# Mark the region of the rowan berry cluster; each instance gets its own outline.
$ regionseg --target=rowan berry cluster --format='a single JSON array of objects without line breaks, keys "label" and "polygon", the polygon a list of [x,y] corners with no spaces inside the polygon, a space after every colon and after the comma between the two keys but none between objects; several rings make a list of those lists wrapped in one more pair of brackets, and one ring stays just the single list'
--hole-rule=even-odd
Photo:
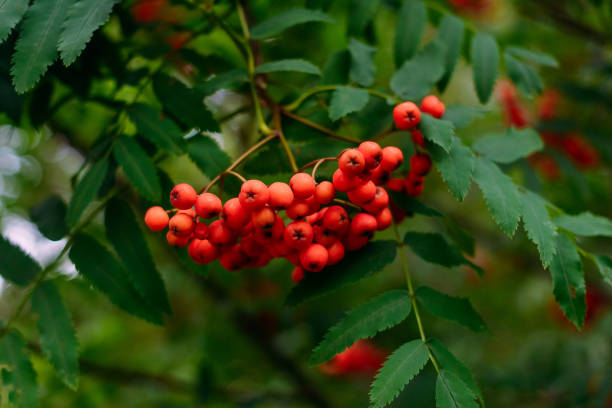
[{"label": "rowan berry cluster", "polygon": [[[216,195],[205,191],[198,195],[192,186],[184,183],[176,185],[170,193],[170,201],[175,210],[166,211],[160,206],[151,207],[146,213],[145,221],[150,230],[159,231],[169,228],[166,236],[169,244],[178,247],[188,246],[188,254],[196,263],[205,264],[217,259],[227,270],[236,270],[245,267],[262,267],[273,258],[284,257],[295,265],[291,278],[297,282],[303,278],[305,271],[317,272],[342,260],[346,251],[353,251],[365,246],[377,230],[383,230],[390,226],[392,219],[387,191],[382,187],[403,161],[402,151],[393,145],[383,148],[375,142],[365,141],[356,148],[344,150],[337,158],[338,168],[334,173],[331,181],[316,182],[312,175],[300,172],[293,175],[288,183],[275,182],[268,186],[259,180],[247,180],[242,185],[239,195],[224,202]],[[337,193],[345,193],[349,201],[335,198]],[[176,212],[170,219],[169,212]]]}]

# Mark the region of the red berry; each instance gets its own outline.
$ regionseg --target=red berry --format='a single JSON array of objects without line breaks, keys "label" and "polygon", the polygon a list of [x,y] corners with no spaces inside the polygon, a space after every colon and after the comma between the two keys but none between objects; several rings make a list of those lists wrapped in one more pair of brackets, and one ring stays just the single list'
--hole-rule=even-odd
[{"label": "red berry", "polygon": [[413,129],[411,133],[411,137],[412,141],[415,145],[420,147],[425,148],[425,141],[421,131],[417,130],[418,129]]},{"label": "red berry", "polygon": [[427,113],[436,118],[440,118],[444,115],[445,107],[443,103],[434,95],[427,95],[421,102],[420,108],[422,112]]},{"label": "red berry", "polygon": [[382,150],[379,144],[375,142],[371,141],[365,141],[358,146],[358,150],[363,154],[365,162],[365,168],[369,170],[376,168],[379,164],[382,158]]},{"label": "red berry", "polygon": [[265,252],[265,248],[259,243],[255,239],[253,234],[250,234],[242,239],[240,244],[242,249],[248,256],[252,258],[256,257],[263,252]]},{"label": "red berry", "polygon": [[269,198],[269,192],[267,186],[262,182],[258,180],[248,180],[242,184],[239,196],[240,203],[245,210],[249,211],[253,211],[266,205]]},{"label": "red berry", "polygon": [[269,207],[264,207],[252,213],[251,218],[254,228],[268,229],[273,226],[277,216],[275,212]]},{"label": "red berry", "polygon": [[323,205],[328,204],[332,201],[335,195],[335,190],[334,186],[331,182],[327,181],[323,181],[316,186],[315,197],[319,204]]},{"label": "red berry", "polygon": [[388,206],[389,202],[389,196],[387,192],[384,188],[377,186],[375,195],[372,201],[362,206],[367,212],[372,213],[378,213],[382,209]]},{"label": "red berry", "polygon": [[278,240],[268,247],[268,252],[269,250],[270,255],[276,258],[287,257],[296,250],[289,246],[282,240]]},{"label": "red berry", "polygon": [[383,149],[382,154],[382,159],[380,165],[383,170],[391,172],[395,170],[402,164],[403,160],[403,155],[402,151],[398,148],[394,146],[388,146]]},{"label": "red berry", "polygon": [[285,259],[290,262],[294,265],[296,266],[300,266],[299,253],[300,252],[295,251],[289,254],[290,255],[285,256]]},{"label": "red berry", "polygon": [[195,210],[197,215],[205,219],[209,219],[213,218],[217,216],[221,213],[222,207],[222,203],[218,196],[214,194],[206,192],[199,195],[195,203]]},{"label": "red berry", "polygon": [[322,226],[316,226],[313,228],[314,232],[314,242],[318,243],[326,247],[331,246],[334,242],[338,241],[338,236],[337,232],[333,231]]},{"label": "red berry", "polygon": [[250,216],[248,212],[241,204],[239,198],[233,198],[225,202],[222,211],[223,217],[228,227],[235,230],[239,230],[250,221]]},{"label": "red berry", "polygon": [[376,219],[373,215],[365,213],[358,213],[352,220],[349,229],[349,235],[364,236],[369,238],[373,237],[378,225]]},{"label": "red berry", "polygon": [[323,220],[324,227],[333,231],[340,231],[344,230],[349,225],[350,221],[349,217],[345,209],[340,206],[336,205],[328,208]]},{"label": "red berry", "polygon": [[311,197],[315,192],[315,182],[313,178],[309,174],[303,173],[295,173],[291,178],[289,184],[295,196],[295,197],[305,199]]},{"label": "red berry", "polygon": [[348,234],[344,242],[344,247],[345,251],[353,251],[361,248],[365,246],[369,241],[369,237],[351,234]]},{"label": "red berry", "polygon": [[166,235],[166,238],[169,245],[177,247],[182,247],[186,246],[189,242],[190,238],[190,236],[177,236],[173,231],[169,230]]},{"label": "red berry", "polygon": [[284,240],[287,245],[293,248],[298,249],[302,249],[308,247],[312,243],[313,237],[313,229],[311,225],[304,221],[295,221],[286,226],[284,233]]},{"label": "red berry", "polygon": [[200,240],[206,239],[208,236],[208,227],[205,223],[201,222],[198,222],[195,227],[194,232],[194,237]]},{"label": "red berry", "polygon": [[319,272],[327,265],[328,259],[328,251],[323,245],[314,243],[316,244],[312,244],[300,253],[300,262],[303,268],[309,271],[314,272]]},{"label": "red berry", "polygon": [[363,153],[358,150],[353,148],[354,149],[349,149],[343,152],[338,160],[338,165],[339,169],[349,176],[353,176],[361,174],[365,170],[366,166],[365,159]]},{"label": "red berry", "polygon": [[355,189],[347,193],[349,199],[354,203],[359,205],[366,204],[372,201],[376,194],[376,185],[371,181],[367,181]]},{"label": "red berry", "polygon": [[391,210],[387,207],[386,207],[376,214],[377,228],[377,230],[384,230],[388,228],[391,224],[392,222],[392,215]]},{"label": "red berry", "polygon": [[390,180],[391,176],[391,172],[383,169],[382,166],[379,166],[373,170],[371,176],[370,174],[370,179],[375,185],[380,186],[384,185]]},{"label": "red berry", "polygon": [[232,245],[235,241],[235,235],[233,231],[228,227],[226,222],[222,220],[216,220],[210,224],[209,229],[208,240],[213,244],[221,247],[226,246]]},{"label": "red berry", "polygon": [[393,113],[394,120],[397,128],[401,130],[409,130],[415,127],[419,124],[421,117],[421,113],[418,107],[412,102],[404,102],[399,104],[394,108]]},{"label": "red berry", "polygon": [[301,281],[304,277],[304,272],[303,268],[297,266],[293,269],[291,277],[294,283],[297,283]]},{"label": "red berry", "polygon": [[339,262],[344,258],[345,252],[344,245],[339,241],[335,241],[332,245],[327,248],[328,252],[328,261],[327,265],[330,266],[335,264]]},{"label": "red berry", "polygon": [[219,252],[216,246],[215,246],[207,240],[193,239],[189,245],[188,250],[189,255],[196,263],[201,264],[205,264],[213,261],[218,258]]},{"label": "red berry", "polygon": [[195,223],[192,217],[186,214],[178,213],[172,217],[169,221],[169,229],[176,235],[182,237],[189,236],[193,231],[195,227]]},{"label": "red berry", "polygon": [[291,188],[288,184],[280,182],[273,182],[268,188],[269,194],[269,198],[268,202],[270,206],[274,209],[279,210],[284,209],[290,206],[294,199],[294,194]]},{"label": "red berry", "polygon": [[356,176],[350,176],[346,174],[341,170],[337,169],[333,175],[333,187],[338,191],[343,192],[347,192],[352,190],[358,187],[363,181],[362,177]]},{"label": "red berry", "polygon": [[285,229],[284,221],[280,217],[276,217],[276,220],[272,228],[264,229],[259,228],[255,229],[254,237],[257,242],[263,245],[268,245],[282,237]]},{"label": "red berry", "polygon": [[392,179],[387,182],[387,188],[392,191],[399,192],[403,191],[405,186],[404,187],[405,179],[396,178]]},{"label": "red berry", "polygon": [[232,248],[222,254],[219,259],[221,264],[225,269],[233,271],[241,268],[249,262],[248,256],[241,250],[240,245],[234,245]]},{"label": "red berry", "polygon": [[180,183],[173,188],[170,193],[170,201],[173,206],[178,209],[182,210],[186,210],[190,208],[195,204],[197,197],[196,191],[188,184],[184,183]]},{"label": "red berry", "polygon": [[306,200],[302,199],[294,199],[293,203],[286,209],[286,214],[290,219],[295,220],[299,219],[299,218],[307,216],[310,212],[310,205]]},{"label": "red berry", "polygon": [[131,10],[134,20],[139,23],[150,23],[158,19],[166,6],[168,0],[140,0],[133,5]]},{"label": "red berry", "polygon": [[420,176],[424,176],[430,171],[432,164],[431,158],[428,154],[424,153],[419,153],[417,152],[411,156],[410,161],[410,172]]},{"label": "red berry", "polygon": [[405,180],[405,191],[407,195],[413,196],[417,196],[421,194],[423,190],[424,186],[424,177],[415,174],[411,172],[409,172]]},{"label": "red berry", "polygon": [[158,206],[153,206],[147,210],[144,220],[145,219],[146,226],[153,231],[160,231],[164,229],[168,226],[169,218],[168,214],[162,207]]}]

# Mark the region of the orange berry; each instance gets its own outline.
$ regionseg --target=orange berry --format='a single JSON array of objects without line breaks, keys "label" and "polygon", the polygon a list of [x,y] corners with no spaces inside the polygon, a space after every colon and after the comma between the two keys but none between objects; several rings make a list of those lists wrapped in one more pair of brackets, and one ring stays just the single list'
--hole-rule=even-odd
[{"label": "orange berry", "polygon": [[178,209],[182,210],[186,210],[190,208],[195,204],[197,197],[196,192],[193,187],[188,184],[184,183],[180,183],[175,186],[171,191],[170,196],[170,201],[173,206]]},{"label": "orange berry", "polygon": [[168,226],[169,216],[163,208],[159,206],[153,206],[146,211],[145,218],[145,222],[149,229],[153,231],[160,231],[164,229]]}]

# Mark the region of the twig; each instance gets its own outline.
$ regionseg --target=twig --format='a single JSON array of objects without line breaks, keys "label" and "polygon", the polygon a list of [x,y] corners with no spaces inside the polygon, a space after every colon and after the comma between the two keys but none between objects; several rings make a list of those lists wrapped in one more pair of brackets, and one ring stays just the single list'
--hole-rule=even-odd
[{"label": "twig", "polygon": [[359,144],[361,142],[359,141],[339,134],[333,131],[311,121],[298,115],[291,112],[285,110],[281,107],[280,111],[284,115],[288,117],[305,125],[315,129],[336,139],[355,144]]}]

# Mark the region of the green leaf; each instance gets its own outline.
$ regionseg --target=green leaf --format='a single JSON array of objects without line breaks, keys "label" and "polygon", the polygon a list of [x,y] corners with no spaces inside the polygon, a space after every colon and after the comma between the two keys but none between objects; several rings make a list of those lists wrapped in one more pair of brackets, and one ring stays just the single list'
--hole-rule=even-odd
[{"label": "green leaf", "polygon": [[461,54],[464,35],[464,22],[459,18],[450,14],[446,14],[442,19],[438,28],[438,40],[446,46],[446,54],[444,67],[445,71],[442,77],[438,83],[438,88],[442,93],[449,82],[457,62]]},{"label": "green leaf", "polygon": [[604,279],[607,283],[612,285],[612,259],[606,256],[602,255],[594,255],[592,258],[598,268],[600,273]]},{"label": "green leaf", "polygon": [[23,287],[33,280],[41,271],[39,264],[35,261],[19,247],[15,245],[0,235],[0,275],[5,279]]},{"label": "green leaf", "polygon": [[15,88],[18,93],[23,93],[33,87],[57,56],[57,46],[63,22],[69,9],[75,0],[36,0],[27,12],[24,22],[22,23],[20,35],[16,45],[11,72]]},{"label": "green leaf", "polygon": [[477,408],[480,406],[476,401],[477,396],[473,392],[468,385],[463,382],[455,373],[445,370],[441,370],[438,374],[435,393],[436,399],[436,408]]},{"label": "green leaf", "polygon": [[449,268],[462,265],[467,265],[473,268],[481,274],[482,269],[465,258],[458,248],[449,244],[442,235],[435,233],[429,233],[410,231],[404,235],[404,243],[408,245],[413,252],[425,261],[447,267]]},{"label": "green leaf", "polygon": [[174,154],[178,154],[182,153],[182,147],[183,143],[181,130],[174,122],[169,119],[162,117],[160,112],[148,105],[142,104],[133,104],[127,111],[130,118],[135,124],[139,134],[157,146],[158,148],[166,150]]},{"label": "green leaf", "polygon": [[393,290],[384,293],[376,298],[353,309],[339,322],[327,331],[324,338],[314,350],[310,360],[311,365],[319,364],[327,361],[350,346],[358,340],[364,338],[372,337],[377,333],[399,324],[411,313],[411,301],[409,292],[405,290]]},{"label": "green leaf", "polygon": [[583,267],[577,250],[575,245],[570,238],[563,234],[558,234],[556,242],[557,246],[556,254],[550,266],[550,270],[553,282],[553,293],[561,309],[567,318],[579,329],[583,327],[586,311],[586,291]]},{"label": "green leaf", "polygon": [[403,99],[416,101],[421,99],[425,96],[430,93],[435,84],[441,79],[444,73],[444,65],[446,52],[445,45],[438,41],[434,41],[426,45],[416,56],[409,60],[405,61],[403,65],[398,69],[392,77],[390,83],[390,87],[394,93]]},{"label": "green leaf", "polygon": [[461,297],[454,297],[447,295],[427,286],[420,286],[415,292],[415,296],[426,310],[438,317],[454,321],[476,332],[482,332],[488,330],[486,325],[482,318],[474,309],[469,299]]},{"label": "green leaf", "polygon": [[195,89],[189,88],[177,79],[171,77],[164,74],[157,74],[153,80],[153,88],[157,97],[163,105],[165,111],[169,112],[178,121],[188,128],[195,128],[207,131],[219,131],[219,126],[212,114],[205,106],[204,101],[206,95],[199,89]]},{"label": "green leaf", "polygon": [[319,68],[310,62],[302,59],[285,59],[283,60],[275,61],[264,63],[256,67],[255,72],[259,74],[266,73],[284,71],[299,72],[317,75],[321,75],[321,72]]},{"label": "green leaf", "polygon": [[530,191],[521,192],[522,208],[523,208],[522,217],[525,229],[530,240],[535,243],[538,248],[543,267],[547,268],[550,264],[556,252],[555,244],[556,240],[557,228],[553,223],[547,210],[545,201],[538,195]]},{"label": "green leaf", "polygon": [[334,52],[331,56],[330,56],[323,70],[321,81],[321,85],[340,84],[345,84],[348,82],[351,60],[350,53],[345,49]]},{"label": "green leaf", "polygon": [[403,62],[411,58],[416,54],[426,27],[427,19],[427,10],[423,2],[419,0],[405,0],[400,9],[396,27],[394,49],[395,63],[397,67],[401,66]]},{"label": "green leaf", "polygon": [[212,179],[225,170],[231,164],[229,156],[222,150],[214,140],[206,136],[199,135],[189,139],[186,147],[186,151],[191,159],[200,169],[205,175]]},{"label": "green leaf", "polygon": [[376,71],[373,59],[377,49],[353,38],[351,38],[348,48],[351,58],[351,63],[349,75],[351,80],[363,86],[370,86],[374,81],[375,71]]},{"label": "green leaf", "polygon": [[256,39],[261,39],[275,36],[289,28],[301,24],[311,22],[320,22],[333,23],[336,21],[325,13],[317,10],[297,9],[291,9],[274,16],[258,24],[251,29],[251,38]]},{"label": "green leaf", "polygon": [[478,397],[478,399],[482,400],[482,394],[471,373],[468,367],[467,367],[452,354],[441,342],[434,338],[428,341],[428,345],[440,367],[446,372],[450,372],[457,376],[463,383],[467,385],[474,395]]},{"label": "green leaf", "polygon": [[4,42],[8,37],[12,30],[21,20],[28,9],[29,0],[5,0],[0,3],[0,43]]},{"label": "green leaf", "polygon": [[553,219],[553,222],[558,226],[575,234],[583,236],[603,236],[612,237],[612,222],[607,218],[593,214],[589,212],[585,212],[575,215],[569,215],[565,214]]},{"label": "green leaf", "polygon": [[498,166],[486,158],[478,157],[475,161],[474,181],[479,185],[492,216],[503,232],[512,237],[518,225],[522,210],[521,200],[516,186],[509,176],[502,172]]},{"label": "green leaf", "polygon": [[136,217],[126,202],[118,200],[111,200],[105,211],[105,225],[107,237],[124,265],[128,277],[138,292],[150,306],[161,312],[172,314],[164,283],[155,265],[141,229],[136,221]]},{"label": "green leaf", "polygon": [[237,68],[214,76],[207,81],[197,86],[197,90],[201,92],[205,96],[209,96],[222,89],[230,89],[235,90],[248,83],[249,78],[248,73],[245,68]]},{"label": "green leaf", "polygon": [[69,227],[74,227],[77,223],[89,204],[92,202],[101,186],[107,173],[109,165],[107,159],[104,159],[92,165],[76,187],[68,208],[66,216],[66,221]]},{"label": "green leaf", "polygon": [[471,59],[473,67],[473,78],[478,97],[481,103],[486,103],[489,99],[491,95],[498,75],[499,57],[499,51],[497,43],[491,35],[479,33],[474,36],[471,43]]},{"label": "green leaf", "polygon": [[442,148],[432,143],[428,148],[439,172],[446,183],[449,190],[457,200],[462,201],[467,194],[471,185],[472,176],[474,168],[474,157],[471,149],[463,145],[461,141],[458,137],[453,136],[450,152],[445,152]]},{"label": "green leaf", "polygon": [[452,122],[445,120],[437,119],[428,114],[423,113],[421,116],[420,129],[425,139],[426,139],[440,146],[448,153],[449,153],[453,144],[454,130]]},{"label": "green leaf", "polygon": [[559,64],[556,59],[552,56],[548,54],[544,53],[536,52],[518,47],[513,46],[506,48],[506,52],[513,55],[538,64],[555,68],[559,67]]},{"label": "green leaf", "polygon": [[64,22],[59,40],[58,49],[65,66],[71,65],[82,52],[96,30],[108,21],[113,7],[120,0],[81,0],[71,6],[68,12],[68,16]]},{"label": "green leaf", "polygon": [[33,313],[38,315],[38,328],[40,335],[40,341],[43,354],[55,369],[65,384],[74,390],[78,387],[79,380],[78,343],[70,315],[55,284],[48,280],[43,282],[34,290],[31,300]]},{"label": "green leaf", "polygon": [[456,129],[466,128],[471,122],[484,116],[488,111],[480,107],[474,107],[459,105],[453,105],[446,108],[443,119],[452,122],[455,128]]},{"label": "green leaf", "polygon": [[293,306],[306,300],[329,293],[337,289],[379,272],[386,266],[392,263],[397,253],[397,242],[389,240],[382,240],[368,243],[365,247],[352,253],[336,265],[326,268],[326,273],[317,273],[307,274],[303,280],[291,290],[286,300],[287,305]]},{"label": "green leaf", "polygon": [[150,308],[133,286],[128,277],[128,273],[109,251],[91,236],[84,234],[79,234],[74,238],[74,243],[69,253],[69,257],[75,265],[78,272],[90,281],[94,287],[106,294],[113,303],[127,312],[158,325],[163,325],[162,315],[156,310]]},{"label": "green leaf", "polygon": [[505,52],[504,57],[506,66],[506,70],[510,78],[524,95],[531,97],[542,92],[544,85],[540,76],[536,69],[531,66],[520,61],[509,54]]},{"label": "green leaf", "polygon": [[443,222],[444,222],[445,229],[448,235],[452,240],[459,248],[463,252],[472,257],[475,255],[475,238],[465,229],[449,218],[445,218]]},{"label": "green leaf", "polygon": [[37,382],[36,381],[36,374],[31,363],[27,345],[20,334],[16,330],[12,329],[3,336],[0,340],[0,370],[2,390],[7,392],[8,396],[8,400],[13,404],[9,405],[20,408],[35,408],[39,407]]},{"label": "green leaf", "polygon": [[523,129],[519,130],[511,127],[503,134],[498,134],[486,136],[477,140],[472,146],[474,150],[480,153],[489,159],[499,163],[507,164],[528,156],[534,152],[541,150],[544,146],[543,142],[539,134],[532,128]]},{"label": "green leaf", "polygon": [[133,138],[122,135],[117,139],[113,145],[113,155],[124,171],[129,181],[143,197],[150,201],[159,202],[161,199],[161,186],[155,168],[153,161]]},{"label": "green leaf", "polygon": [[367,90],[350,87],[339,87],[332,93],[329,110],[329,116],[332,121],[335,121],[351,113],[358,112],[365,108],[369,100],[369,94]]},{"label": "green leaf", "polygon": [[408,213],[413,214],[419,214],[427,216],[431,216],[442,217],[442,214],[433,208],[429,207],[412,197],[402,193],[392,191],[388,191],[388,193],[392,199],[394,203],[398,205],[402,209]]},{"label": "green leaf", "polygon": [[399,394],[404,387],[418,374],[428,361],[429,357],[428,350],[423,340],[417,339],[404,344],[392,353],[377,374],[371,386],[370,395],[370,406],[373,408],[381,408],[392,402]]},{"label": "green leaf", "polygon": [[58,195],[52,195],[44,201],[30,210],[30,217],[44,236],[49,239],[56,241],[62,238],[68,234],[69,230],[65,220],[66,217],[67,207],[63,200]]},{"label": "green leaf", "polygon": [[381,0],[354,0],[350,8],[348,22],[348,36],[358,36],[362,35],[364,31],[373,18],[380,4]]}]

